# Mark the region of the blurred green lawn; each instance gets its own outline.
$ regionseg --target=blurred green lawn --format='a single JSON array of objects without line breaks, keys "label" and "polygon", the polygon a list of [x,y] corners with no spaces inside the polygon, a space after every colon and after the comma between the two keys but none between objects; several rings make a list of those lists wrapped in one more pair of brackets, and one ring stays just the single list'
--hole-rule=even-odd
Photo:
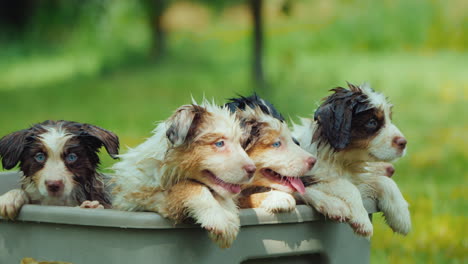
[{"label": "blurred green lawn", "polygon": [[[379,215],[374,217],[375,232],[372,241],[371,263],[468,263],[468,205],[468,125],[466,118],[468,111],[468,52],[393,49],[380,51],[336,49],[332,52],[323,49],[319,52],[303,43],[303,39],[308,30],[285,26],[268,31],[266,65],[268,89],[257,91],[273,102],[284,115],[296,120],[297,116],[311,115],[321,99],[328,95],[328,90],[337,86],[344,86],[347,81],[358,84],[367,81],[377,90],[388,96],[395,106],[393,119],[408,139],[408,154],[396,163],[395,179],[410,204],[414,230],[406,237],[393,234]],[[65,119],[96,124],[115,132],[120,136],[123,153],[127,146],[135,146],[149,136],[157,121],[167,118],[178,106],[191,102],[191,95],[198,101],[204,97],[213,98],[220,104],[237,94],[248,95],[254,90],[249,81],[248,30],[234,28],[229,32],[214,27],[208,34],[181,32],[172,34],[170,57],[161,63],[137,63],[96,74],[87,74],[85,65],[95,65],[81,55],[27,57],[15,56],[8,62],[0,63],[0,110],[0,136],[47,119]],[[103,168],[109,167],[112,161],[103,154]]]}]

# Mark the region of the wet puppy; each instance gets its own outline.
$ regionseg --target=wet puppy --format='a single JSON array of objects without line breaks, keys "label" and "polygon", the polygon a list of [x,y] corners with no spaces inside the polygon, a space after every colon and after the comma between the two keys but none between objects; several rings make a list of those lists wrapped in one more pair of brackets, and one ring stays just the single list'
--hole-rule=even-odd
[{"label": "wet puppy", "polygon": [[21,179],[21,188],[10,191],[0,197],[0,215],[5,218],[14,219],[23,204],[29,204],[73,206],[91,207],[95,208],[110,207],[108,196],[104,188],[103,175],[97,172],[99,161],[98,153],[101,146],[105,146],[108,153],[114,158],[118,153],[119,144],[118,137],[113,133],[96,126],[68,121],[48,121],[34,125],[30,128],[14,132],[0,139],[0,155],[4,169],[12,169],[19,163],[20,172],[24,175]]},{"label": "wet puppy", "polygon": [[113,193],[113,205],[116,209],[131,211],[149,211],[156,212],[177,222],[194,221],[200,225],[209,232],[209,237],[222,248],[230,247],[237,235],[240,224],[237,207],[234,201],[235,197],[241,192],[241,184],[248,183],[255,171],[255,165],[242,148],[241,143],[242,130],[234,115],[227,108],[223,108],[205,100],[201,105],[194,104],[181,106],[168,120],[159,124],[153,132],[153,136],[135,148],[120,156],[122,160],[114,165],[115,172],[113,181],[115,185]]},{"label": "wet puppy", "polygon": [[255,163],[257,170],[251,183],[243,186],[243,190],[239,200],[240,208],[263,208],[271,213],[286,212],[294,210],[296,203],[293,193],[297,192],[303,194],[305,190],[301,177],[311,170],[316,160],[313,156],[299,147],[292,137],[291,133],[284,119],[271,103],[254,95],[249,97],[243,97],[231,99],[227,106],[239,119],[244,130],[244,146],[249,156]]},{"label": "wet puppy", "polygon": [[378,208],[382,211],[389,226],[396,232],[407,235],[411,228],[411,223],[408,205],[394,181],[386,175],[394,174],[387,163],[379,163],[392,161],[404,155],[406,151],[406,140],[401,132],[392,122],[392,107],[383,95],[374,91],[367,85],[357,86],[348,83],[349,89],[339,87],[331,90],[335,93],[327,97],[315,112],[314,119],[302,119],[302,124],[294,126],[294,136],[301,142],[301,146],[318,157],[318,164],[313,176],[313,184],[306,188],[306,194],[302,197],[320,212],[334,219],[340,219],[349,220],[350,224],[357,233],[364,236],[371,236],[373,229],[367,213],[362,203],[362,198],[368,198],[376,201]]}]

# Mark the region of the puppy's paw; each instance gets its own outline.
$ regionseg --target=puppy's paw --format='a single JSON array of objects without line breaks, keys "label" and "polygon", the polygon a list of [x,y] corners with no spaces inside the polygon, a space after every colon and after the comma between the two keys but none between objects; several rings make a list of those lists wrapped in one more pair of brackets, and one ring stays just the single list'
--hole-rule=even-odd
[{"label": "puppy's paw", "polygon": [[291,195],[287,193],[276,191],[271,191],[264,201],[263,200],[260,206],[260,207],[264,209],[268,212],[273,214],[276,213],[290,212],[294,210],[296,206],[296,202],[295,198]]},{"label": "puppy's paw", "polygon": [[0,214],[3,218],[7,219],[14,220],[18,214],[22,206],[28,202],[23,190],[12,190],[1,196],[0,197]]},{"label": "puppy's paw", "polygon": [[208,226],[204,228],[208,231],[208,234],[211,240],[217,244],[220,248],[229,248],[232,244],[237,236],[239,229],[239,227],[232,227],[234,226],[221,228],[219,227],[210,227]]},{"label": "puppy's paw", "polygon": [[328,218],[334,221],[342,222],[346,222],[350,220],[351,218],[351,211],[349,205],[342,200],[331,196],[327,198],[328,199],[318,201],[315,209]]},{"label": "puppy's paw", "polygon": [[200,222],[202,227],[208,231],[208,234],[211,240],[217,244],[221,248],[229,248],[232,244],[237,236],[239,231],[240,221],[238,216],[233,217],[232,215],[227,214],[221,210],[213,210],[213,212],[205,214],[202,219],[198,219],[198,222]]},{"label": "puppy's paw", "polygon": [[399,233],[403,235],[407,235],[411,230],[411,225],[412,227],[410,213],[407,206],[404,206],[397,209],[395,209],[395,213],[391,214],[384,214],[387,224],[391,227],[393,231]]},{"label": "puppy's paw", "polygon": [[80,208],[97,209],[104,209],[104,206],[99,203],[99,201],[92,201],[86,200],[79,206]]},{"label": "puppy's paw", "polygon": [[372,223],[367,215],[366,216],[358,217],[354,218],[349,221],[350,226],[352,227],[355,233],[361,236],[369,238],[373,235],[373,227]]}]

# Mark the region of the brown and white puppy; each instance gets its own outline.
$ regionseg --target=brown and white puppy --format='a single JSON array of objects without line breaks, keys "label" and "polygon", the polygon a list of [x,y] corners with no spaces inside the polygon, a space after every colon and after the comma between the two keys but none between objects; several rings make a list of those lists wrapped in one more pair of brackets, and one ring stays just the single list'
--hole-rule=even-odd
[{"label": "brown and white puppy", "polygon": [[[335,219],[346,219],[357,233],[364,236],[372,236],[372,226],[362,202],[362,198],[368,198],[376,200],[378,207],[383,213],[389,226],[396,232],[407,235],[411,228],[411,223],[408,205],[394,181],[386,175],[393,173],[386,162],[392,161],[404,155],[406,151],[406,140],[401,132],[392,122],[392,107],[383,95],[374,91],[367,85],[357,86],[348,83],[349,89],[339,87],[331,90],[335,93],[325,99],[315,113],[314,119],[302,119],[302,124],[294,126],[294,136],[301,142],[301,146],[318,157],[318,165],[313,175],[313,184],[306,188],[306,193],[303,198],[321,212]],[[342,206],[343,202],[347,205],[348,210]]]},{"label": "brown and white puppy", "polygon": [[232,98],[226,106],[238,117],[244,130],[244,146],[249,156],[255,163],[257,169],[252,182],[243,186],[243,190],[239,200],[240,208],[263,208],[271,213],[294,211],[296,203],[293,193],[298,192],[302,194],[306,191],[301,177],[311,170],[316,160],[313,156],[299,147],[292,137],[291,133],[284,119],[271,103],[254,95],[249,97]]},{"label": "brown and white puppy", "polygon": [[242,148],[241,143],[242,132],[239,122],[229,110],[218,106],[205,100],[201,105],[194,104],[181,106],[168,120],[159,124],[153,132],[153,136],[135,148],[120,156],[121,160],[112,167],[115,171],[113,181],[115,185],[113,193],[113,205],[116,209],[131,211],[148,211],[157,212],[177,222],[183,222],[193,220],[209,232],[209,237],[222,248],[230,247],[237,235],[240,224],[237,207],[234,201],[235,197],[241,192],[241,185],[250,181],[256,169],[253,162]]},{"label": "brown and white puppy", "polygon": [[114,133],[92,125],[66,121],[53,121],[49,120],[26,129],[14,132],[0,139],[0,152],[3,168],[12,169],[19,163],[20,172],[24,175],[21,179],[21,188],[10,191],[0,197],[0,215],[5,218],[14,219],[22,206],[28,203],[33,204],[90,207],[95,208],[110,207],[109,199],[104,187],[103,175],[97,172],[99,161],[98,153],[101,146],[105,146],[108,153],[114,158],[118,155],[119,142],[117,137]]}]

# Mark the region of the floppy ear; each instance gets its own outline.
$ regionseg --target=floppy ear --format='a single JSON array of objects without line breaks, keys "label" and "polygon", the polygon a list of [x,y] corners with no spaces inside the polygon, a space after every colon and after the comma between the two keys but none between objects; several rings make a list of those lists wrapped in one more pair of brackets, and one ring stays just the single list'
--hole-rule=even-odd
[{"label": "floppy ear", "polygon": [[320,106],[315,113],[314,118],[318,123],[321,129],[320,136],[325,138],[328,143],[336,150],[341,150],[347,147],[350,142],[351,136],[351,130],[353,107],[345,100],[339,100]]},{"label": "floppy ear", "polygon": [[7,135],[0,139],[0,156],[2,159],[2,164],[3,168],[8,170],[13,168],[17,165],[20,160],[22,154],[27,143],[27,139],[31,134],[29,129],[24,129],[26,130],[21,130]]},{"label": "floppy ear", "polygon": [[103,145],[108,153],[112,158],[117,159],[117,155],[119,154],[119,140],[117,135],[109,131],[94,125],[87,124],[83,124],[81,128],[81,132],[80,136],[90,136],[97,140],[96,147],[97,149]]},{"label": "floppy ear", "polygon": [[169,127],[166,132],[166,135],[169,140],[174,146],[178,146],[184,143],[188,140],[194,137],[197,128],[201,122],[203,116],[206,112],[206,109],[200,106],[194,105],[184,105],[177,109],[176,111],[168,121]]}]

